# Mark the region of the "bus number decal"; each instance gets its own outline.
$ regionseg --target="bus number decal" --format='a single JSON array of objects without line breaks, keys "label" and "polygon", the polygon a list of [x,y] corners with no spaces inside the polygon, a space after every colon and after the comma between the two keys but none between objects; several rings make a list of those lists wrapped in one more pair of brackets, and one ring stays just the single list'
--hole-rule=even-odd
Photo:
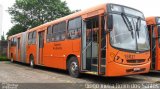
[{"label": "bus number decal", "polygon": [[135,59],[135,55],[127,54],[125,56],[126,59]]}]

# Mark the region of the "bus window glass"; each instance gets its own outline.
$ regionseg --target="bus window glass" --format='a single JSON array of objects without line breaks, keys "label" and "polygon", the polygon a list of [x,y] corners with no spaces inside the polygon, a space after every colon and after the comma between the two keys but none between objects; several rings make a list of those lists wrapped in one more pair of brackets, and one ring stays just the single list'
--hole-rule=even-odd
[{"label": "bus window glass", "polygon": [[125,13],[137,16],[143,18],[144,18],[144,15],[140,12],[139,11],[128,8],[124,8]]},{"label": "bus window glass", "polygon": [[29,32],[28,37],[28,44],[31,44],[32,42],[32,32]]},{"label": "bus window glass", "polygon": [[60,41],[65,39],[65,34],[66,30],[65,32],[66,28],[66,22],[61,22],[61,23],[54,25],[53,28],[52,41]]},{"label": "bus window glass", "polygon": [[56,31],[55,30],[56,26],[53,26],[53,28],[52,33],[53,31],[52,37],[52,41],[55,41],[56,35],[55,37]]},{"label": "bus window glass", "polygon": [[82,21],[81,17],[77,17],[79,18],[76,18],[72,20],[69,21],[68,26],[68,38],[71,39],[79,38],[81,35],[81,21]]},{"label": "bus window glass", "polygon": [[59,36],[59,32],[58,28],[59,30],[59,25],[57,25],[59,24],[55,25],[55,30],[54,28],[55,35],[54,33],[55,37],[55,41],[57,41],[61,38]]},{"label": "bus window glass", "polygon": [[14,38],[14,45],[15,47],[17,43],[17,39],[15,38]]},{"label": "bus window glass", "polygon": [[34,31],[33,34],[33,38],[32,41],[33,39],[32,44],[36,44],[36,31]]},{"label": "bus window glass", "polygon": [[[113,14],[113,18],[114,16],[113,20],[114,24],[113,31],[111,33],[111,44],[115,47],[120,48],[124,48],[130,50],[136,50],[136,43],[135,38],[132,38],[131,32],[130,32],[125,24],[125,22],[124,22],[122,17],[119,15]],[[134,32],[133,34],[135,34]]]},{"label": "bus window glass", "polygon": [[66,22],[62,22],[60,25],[61,29],[60,30],[60,36],[61,40],[64,40],[65,38],[66,26]]},{"label": "bus window glass", "polygon": [[160,25],[160,17],[157,17],[156,19],[157,25]]},{"label": "bus window glass", "polygon": [[29,32],[28,37],[28,44],[36,44],[36,31],[32,31],[34,32]]},{"label": "bus window glass", "polygon": [[51,41],[52,33],[52,26],[49,26],[47,30],[47,35],[46,39],[47,37],[47,42],[50,42]]},{"label": "bus window glass", "polygon": [[11,46],[16,46],[15,39],[16,38],[12,38],[11,41]]}]

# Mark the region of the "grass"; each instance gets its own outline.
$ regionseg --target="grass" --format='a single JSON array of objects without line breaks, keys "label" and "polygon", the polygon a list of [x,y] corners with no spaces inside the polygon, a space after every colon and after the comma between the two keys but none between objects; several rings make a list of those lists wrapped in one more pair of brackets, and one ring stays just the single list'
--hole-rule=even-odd
[{"label": "grass", "polygon": [[9,61],[9,59],[8,58],[4,56],[0,56],[0,61]]}]

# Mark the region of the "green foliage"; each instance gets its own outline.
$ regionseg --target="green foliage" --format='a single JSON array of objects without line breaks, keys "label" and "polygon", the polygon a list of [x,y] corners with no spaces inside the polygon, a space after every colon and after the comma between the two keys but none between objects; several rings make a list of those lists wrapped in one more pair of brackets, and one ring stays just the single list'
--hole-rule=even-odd
[{"label": "green foliage", "polygon": [[16,24],[17,25],[13,26],[7,34],[9,36],[20,32],[25,31],[29,28],[32,28],[37,26],[56,19],[67,15],[71,13],[70,9],[67,7],[66,2],[64,2],[60,0],[16,0],[16,2],[12,7],[8,8],[8,11],[9,13],[12,17],[12,23]]},{"label": "green foliage", "polygon": [[7,36],[9,36],[22,32],[26,31],[26,29],[28,29],[23,26],[19,24],[17,24],[13,26],[9,31],[8,33],[7,31]]},{"label": "green foliage", "polygon": [[9,61],[9,59],[6,59],[8,58],[4,56],[0,56],[0,61]]},{"label": "green foliage", "polygon": [[1,37],[1,41],[5,41],[5,38],[3,34]]}]

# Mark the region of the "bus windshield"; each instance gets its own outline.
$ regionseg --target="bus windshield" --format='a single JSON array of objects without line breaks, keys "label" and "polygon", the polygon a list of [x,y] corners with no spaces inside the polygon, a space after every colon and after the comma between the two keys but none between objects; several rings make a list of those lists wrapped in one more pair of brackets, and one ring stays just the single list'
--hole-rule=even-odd
[{"label": "bus windshield", "polygon": [[[146,23],[145,21],[140,19],[140,21],[135,17],[127,16],[126,14],[126,19],[129,19],[126,21],[121,14],[113,14],[113,29],[110,34],[111,42],[112,46],[114,46],[114,47],[128,50],[137,51],[145,51],[150,49],[149,46],[148,35]],[[138,31],[137,28],[137,23],[139,23],[138,27]],[[129,27],[126,26],[129,24]]]}]

